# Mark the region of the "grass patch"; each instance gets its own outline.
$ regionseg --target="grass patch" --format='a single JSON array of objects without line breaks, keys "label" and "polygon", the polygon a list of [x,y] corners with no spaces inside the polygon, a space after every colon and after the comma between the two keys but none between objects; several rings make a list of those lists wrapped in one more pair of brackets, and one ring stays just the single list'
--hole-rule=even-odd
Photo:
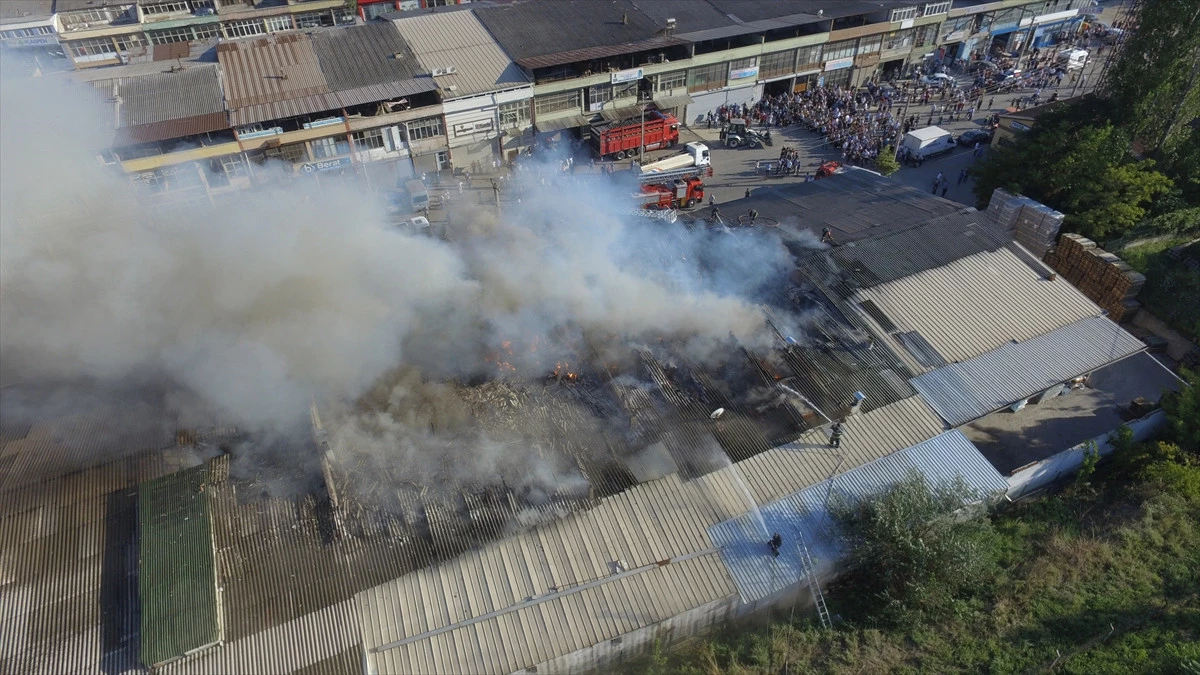
[{"label": "grass patch", "polygon": [[1193,672],[1200,664],[1200,591],[1195,578],[1200,565],[1200,501],[1194,495],[1173,491],[1152,477],[1130,485],[1116,482],[1087,485],[1025,503],[1012,505],[994,518],[994,554],[999,563],[993,577],[954,601],[951,612],[930,623],[908,626],[878,625],[852,608],[864,602],[850,583],[829,588],[827,595],[832,613],[851,613],[832,632],[819,628],[806,610],[797,619],[782,615],[768,625],[728,630],[709,640],[695,640],[673,651],[658,653],[652,668],[644,661],[629,664],[629,672],[766,674],[771,673],[1009,673],[1045,670],[1053,663],[1055,673]]}]

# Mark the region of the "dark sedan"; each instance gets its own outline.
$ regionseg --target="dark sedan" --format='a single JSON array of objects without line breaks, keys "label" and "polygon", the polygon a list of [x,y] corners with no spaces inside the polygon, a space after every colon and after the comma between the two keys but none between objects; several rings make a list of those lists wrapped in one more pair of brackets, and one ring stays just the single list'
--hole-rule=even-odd
[{"label": "dark sedan", "polygon": [[992,134],[989,130],[973,129],[962,133],[957,139],[958,144],[965,147],[973,147],[976,143],[989,144],[992,139]]}]

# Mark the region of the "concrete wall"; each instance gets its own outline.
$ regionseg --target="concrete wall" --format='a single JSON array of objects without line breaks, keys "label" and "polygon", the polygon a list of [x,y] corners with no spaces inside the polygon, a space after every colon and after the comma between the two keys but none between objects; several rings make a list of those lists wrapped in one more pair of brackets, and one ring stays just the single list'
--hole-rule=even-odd
[{"label": "concrete wall", "polygon": [[[1110,442],[1111,432],[1063,451],[1043,460],[1018,469],[1008,479],[1008,488],[1006,495],[1011,499],[1017,499],[1038,489],[1077,472],[1082,464],[1084,455],[1090,444],[1094,443],[1101,456],[1110,454],[1114,449]],[[1165,411],[1156,410],[1144,417],[1126,424],[1133,430],[1133,439],[1140,442],[1147,439],[1156,431],[1164,426],[1166,422]]]}]

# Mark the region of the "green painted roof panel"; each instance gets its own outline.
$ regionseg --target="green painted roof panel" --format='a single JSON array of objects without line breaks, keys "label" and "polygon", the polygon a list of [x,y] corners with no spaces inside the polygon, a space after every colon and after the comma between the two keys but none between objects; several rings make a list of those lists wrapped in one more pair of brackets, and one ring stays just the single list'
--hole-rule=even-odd
[{"label": "green painted roof panel", "polygon": [[141,611],[141,655],[143,663],[153,667],[219,642],[221,637],[210,508],[206,488],[207,466],[200,466],[143,483],[139,487],[139,516],[140,548],[139,587]]}]

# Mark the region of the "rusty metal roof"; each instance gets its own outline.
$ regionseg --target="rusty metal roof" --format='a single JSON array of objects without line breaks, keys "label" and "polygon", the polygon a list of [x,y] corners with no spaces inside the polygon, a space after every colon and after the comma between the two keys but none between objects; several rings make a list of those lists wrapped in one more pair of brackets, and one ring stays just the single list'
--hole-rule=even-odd
[{"label": "rusty metal roof", "polygon": [[340,101],[332,94],[309,35],[293,33],[243,41],[218,44],[218,59],[225,76],[225,95],[232,125],[236,126],[342,108]]},{"label": "rusty metal roof", "polygon": [[111,104],[114,112],[113,126],[116,130],[113,147],[178,138],[226,129],[230,126],[225,108],[217,64],[199,65],[147,74],[94,81],[90,83],[105,103]]}]

